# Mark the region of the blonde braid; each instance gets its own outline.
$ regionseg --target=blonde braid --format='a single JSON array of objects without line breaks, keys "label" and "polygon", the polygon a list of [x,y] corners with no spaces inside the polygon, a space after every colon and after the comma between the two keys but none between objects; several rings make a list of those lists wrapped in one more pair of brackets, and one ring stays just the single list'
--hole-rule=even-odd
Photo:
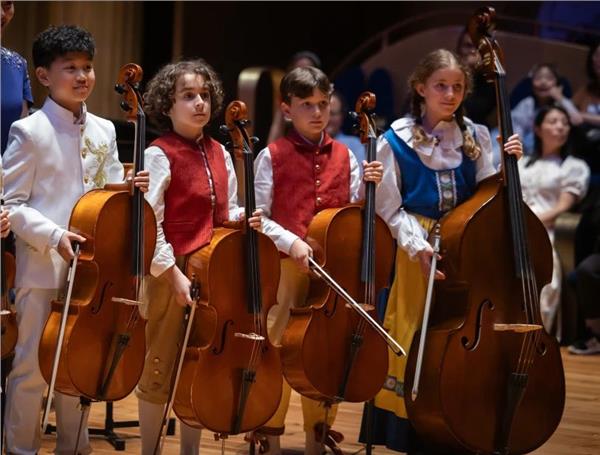
[{"label": "blonde braid", "polygon": [[473,136],[469,131],[465,125],[463,116],[464,114],[464,107],[462,103],[461,104],[455,113],[455,119],[459,127],[462,132],[463,138],[463,148],[465,155],[474,161],[478,159],[481,154],[481,149],[475,140]]},{"label": "blonde braid", "polygon": [[414,118],[415,122],[412,128],[413,138],[413,148],[417,148],[419,145],[424,144],[431,142],[433,138],[429,138],[425,132],[422,125],[422,108],[423,98],[414,90],[412,94],[411,107],[411,114]]}]

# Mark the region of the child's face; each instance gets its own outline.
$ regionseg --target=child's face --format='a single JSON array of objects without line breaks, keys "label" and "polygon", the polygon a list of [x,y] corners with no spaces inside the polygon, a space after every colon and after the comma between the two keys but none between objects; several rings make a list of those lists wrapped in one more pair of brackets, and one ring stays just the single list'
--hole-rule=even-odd
[{"label": "child's face", "polygon": [[436,70],[424,83],[420,83],[416,85],[417,92],[424,98],[426,107],[425,114],[434,127],[440,120],[450,120],[460,104],[463,100],[465,92],[465,74],[458,68],[449,67]]},{"label": "child's face", "polygon": [[306,98],[300,98],[296,96],[292,96],[290,104],[282,103],[281,108],[285,117],[291,119],[294,127],[302,136],[314,142],[318,142],[324,129],[325,129],[329,121],[330,115],[330,96],[315,88],[310,96]]},{"label": "child's face", "polygon": [[203,129],[210,120],[211,112],[211,105],[210,92],[203,76],[191,73],[187,73],[180,76],[176,84],[174,98],[174,102],[168,113],[172,123],[174,131],[186,138],[193,140],[202,135]]},{"label": "child's face", "polygon": [[70,52],[62,56],[57,58],[51,63],[49,68],[40,67],[36,68],[36,74],[41,84],[48,88],[51,96],[55,102],[77,115],[80,111],[81,105],[91,94],[95,85],[95,75],[92,61],[86,53],[80,52]]},{"label": "child's face", "polygon": [[566,115],[561,110],[553,109],[548,112],[539,126],[535,127],[535,132],[539,137],[543,145],[543,149],[555,151],[561,148],[567,141],[570,129],[569,121]]},{"label": "child's face", "polygon": [[545,67],[540,67],[535,73],[532,78],[532,82],[533,92],[536,97],[543,100],[550,98],[550,90],[556,86],[558,82],[554,74],[549,68]]}]

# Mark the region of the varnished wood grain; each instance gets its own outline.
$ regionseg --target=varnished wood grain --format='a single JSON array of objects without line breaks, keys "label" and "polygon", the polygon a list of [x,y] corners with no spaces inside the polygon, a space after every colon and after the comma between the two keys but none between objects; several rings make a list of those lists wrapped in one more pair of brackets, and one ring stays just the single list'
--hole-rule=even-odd
[{"label": "varnished wood grain", "polygon": [[[562,352],[566,377],[566,404],[562,420],[557,430],[544,446],[533,453],[536,455],[600,455],[600,356],[579,356],[569,355],[563,347]],[[364,453],[364,448],[356,442],[362,411],[362,404],[343,403],[339,408],[335,429],[342,432],[346,438],[341,446],[345,454]],[[304,436],[299,396],[293,393],[286,424],[286,433],[282,439],[282,446],[286,455],[303,453]],[[137,420],[137,404],[135,396],[131,396],[115,404],[115,418],[119,420]],[[126,451],[122,454],[140,454],[139,432],[137,428],[119,429],[118,433],[126,438]],[[248,446],[241,435],[225,440],[225,454],[248,454]],[[201,454],[221,454],[221,441],[215,441],[212,434],[204,432],[202,438]],[[104,420],[104,404],[93,404],[89,427],[100,427]],[[95,454],[106,454],[115,452],[108,442],[98,437],[92,437],[92,444]],[[169,436],[165,445],[164,455],[174,455],[179,453],[178,436]],[[41,453],[50,453],[54,447],[54,435],[45,435],[43,439],[43,447]],[[398,453],[381,447],[375,447],[374,454],[396,454]]]}]

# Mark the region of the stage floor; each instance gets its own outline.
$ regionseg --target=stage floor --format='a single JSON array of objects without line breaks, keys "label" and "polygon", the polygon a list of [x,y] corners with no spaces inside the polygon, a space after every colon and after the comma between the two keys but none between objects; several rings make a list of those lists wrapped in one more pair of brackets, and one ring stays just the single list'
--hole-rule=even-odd
[{"label": "stage floor", "polygon": [[[533,453],[537,455],[600,455],[600,355],[590,356],[575,356],[567,353],[566,348],[562,348],[562,353],[566,377],[566,404],[562,420],[557,430],[546,444]],[[346,455],[364,453],[364,447],[357,443],[358,434],[363,405],[359,404],[341,403],[334,428],[345,435],[345,440],[340,446]],[[282,438],[282,445],[285,454],[303,454],[304,437],[299,396],[293,393],[286,424],[286,433]],[[114,405],[115,420],[137,420],[137,398],[132,395]],[[126,450],[122,454],[140,454],[139,432],[137,428],[125,428],[116,430],[125,440]],[[225,441],[225,454],[248,454],[248,444],[243,442],[243,436],[234,436]],[[205,430],[202,437],[201,454],[221,454],[221,441],[215,441],[212,434]],[[90,418],[90,427],[102,427],[104,420],[105,405],[101,404],[93,404]],[[104,454],[115,452],[112,447],[104,438],[92,436],[93,453]],[[163,454],[168,455],[179,453],[178,436],[168,436]],[[43,440],[43,447],[40,453],[51,453],[54,448],[54,435],[44,435]],[[398,454],[384,448],[376,447],[373,452],[377,454]]]}]

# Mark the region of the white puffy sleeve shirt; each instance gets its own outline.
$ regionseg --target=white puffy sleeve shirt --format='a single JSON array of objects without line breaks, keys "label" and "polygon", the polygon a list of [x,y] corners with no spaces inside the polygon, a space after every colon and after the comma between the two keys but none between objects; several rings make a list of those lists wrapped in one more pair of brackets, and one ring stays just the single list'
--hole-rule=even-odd
[{"label": "white puffy sleeve shirt", "polygon": [[[382,181],[378,187],[376,200],[377,212],[388,225],[399,246],[405,250],[411,258],[427,247],[428,243],[427,239],[428,235],[415,216],[404,210],[401,193],[402,179],[400,169],[390,145],[382,134],[377,141],[377,159],[382,162],[384,169]],[[433,170],[443,170],[455,168],[461,164],[463,157],[462,147],[463,143],[462,131],[454,121],[448,122],[442,121],[435,127],[429,135],[431,142],[414,147],[412,128],[414,124],[414,119],[406,117],[397,120],[390,126],[396,135],[414,149],[424,166]],[[475,164],[476,170],[476,181],[478,182],[496,173],[492,160],[492,151],[490,134],[485,126],[476,124],[465,118],[466,125],[472,131],[482,151]]]},{"label": "white puffy sleeve shirt", "polygon": [[[154,210],[157,224],[157,234],[156,245],[150,271],[153,276],[158,276],[175,264],[175,255],[172,246],[167,242],[162,225],[163,224],[165,207],[164,194],[168,188],[171,180],[170,163],[162,148],[151,146],[145,150],[145,167],[150,173],[150,185],[145,197]],[[239,207],[237,203],[237,181],[231,155],[222,147],[228,179],[229,220],[237,220],[243,212],[243,207]]]},{"label": "white puffy sleeve shirt", "polygon": [[587,164],[583,160],[570,156],[563,160],[557,156],[547,158],[540,158],[527,167],[530,157],[524,158],[518,162],[523,196],[525,201],[535,214],[539,215],[555,207],[562,193],[567,192],[573,194],[579,202],[584,197],[587,191],[590,177],[590,170]]}]

